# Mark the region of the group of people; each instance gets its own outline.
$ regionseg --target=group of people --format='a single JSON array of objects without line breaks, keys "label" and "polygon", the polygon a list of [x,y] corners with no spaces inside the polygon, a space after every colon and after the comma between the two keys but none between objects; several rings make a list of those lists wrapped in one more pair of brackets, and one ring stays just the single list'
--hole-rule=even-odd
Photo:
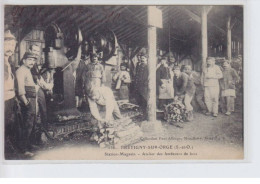
[{"label": "group of people", "polygon": [[[4,87],[5,95],[5,149],[6,151],[11,148],[20,151],[26,155],[32,156],[31,149],[36,146],[37,142],[33,136],[33,134],[37,128],[47,130],[46,92],[52,90],[53,86],[53,82],[50,73],[54,71],[47,71],[48,75],[43,76],[39,74],[37,62],[40,58],[40,48],[37,44],[32,44],[27,52],[23,56],[20,63],[20,67],[16,70],[14,66],[9,62],[10,58],[14,53],[16,44],[16,37],[9,31],[4,32],[4,44],[5,78],[5,89]],[[40,115],[41,123],[37,125],[37,115]],[[18,116],[18,111],[20,112],[20,116]]]},{"label": "group of people", "polygon": [[219,100],[221,103],[221,111],[228,115],[234,112],[234,100],[236,96],[236,92],[235,87],[239,80],[239,77],[237,73],[230,65],[229,61],[227,60],[224,61],[222,66],[215,65],[215,58],[211,57],[207,57],[207,65],[204,69],[203,67],[201,72],[197,71],[192,71],[192,67],[189,65],[184,65],[183,67],[175,66],[171,69],[167,64],[166,58],[161,58],[161,63],[157,70],[156,79],[157,77],[158,100],[159,98],[158,108],[163,108],[163,106],[174,101],[179,101],[183,102],[187,111],[188,115],[188,120],[193,120],[193,112],[192,99],[195,98],[202,111],[207,115],[211,115],[217,118],[219,110]]},{"label": "group of people", "polygon": [[[36,45],[31,45],[29,51],[25,53],[17,70],[9,62],[10,57],[14,54],[16,43],[15,37],[10,31],[6,31],[4,35],[4,58],[5,68],[4,72],[5,86],[5,147],[16,144],[23,153],[29,155],[33,155],[30,151],[34,145],[32,138],[32,133],[36,126],[37,113],[41,118],[41,123],[40,127],[44,129],[48,129],[46,103],[46,96],[53,88],[53,69],[47,70],[45,77],[39,74],[36,63],[40,56],[40,47]],[[191,65],[185,65],[182,68],[174,64],[168,65],[167,57],[162,57],[156,71],[156,88],[158,103],[158,109],[163,109],[165,105],[177,101],[183,102],[188,113],[188,120],[193,120],[193,111],[192,100],[194,97],[204,113],[212,116],[217,117],[219,109],[219,99],[221,99],[222,112],[229,116],[234,110],[234,100],[236,96],[235,87],[239,79],[236,71],[230,67],[230,63],[226,60],[223,64],[223,68],[215,64],[215,60],[212,56],[207,58],[207,66],[200,71],[193,71]],[[109,122],[115,118],[122,118],[120,111],[113,92],[110,87],[105,87],[106,76],[104,68],[100,61],[99,53],[91,52],[88,57],[82,57],[77,66],[75,72],[75,84],[76,106],[78,107],[82,104],[82,99],[86,99],[92,116],[101,123]],[[147,100],[148,94],[148,58],[146,54],[142,53],[138,55],[138,62],[135,68],[134,76],[130,75],[126,63],[122,63],[119,70],[112,78],[115,82],[115,90],[119,90],[119,99],[128,101],[130,92],[146,117]],[[20,104],[23,123],[19,132],[19,138],[14,141],[14,128],[17,127],[13,118],[16,105],[16,101]],[[104,114],[100,113],[104,109]],[[129,91],[130,86],[132,87]]]},{"label": "group of people", "polygon": [[[80,61],[79,65],[76,72],[75,92],[76,98],[76,107],[80,107],[82,103],[82,99],[86,98],[91,114],[100,124],[98,125],[102,126],[102,123],[108,123],[115,118],[122,118],[118,105],[116,102],[113,92],[110,88],[104,85],[106,78],[104,68],[100,61],[99,54],[95,53],[90,53],[89,59],[88,57]],[[104,112],[106,113],[101,113]]]},{"label": "group of people", "polygon": [[[4,36],[5,74],[5,153],[9,153],[17,150],[27,156],[33,156],[32,150],[38,147],[35,138],[36,129],[47,132],[48,128],[47,99],[52,92],[54,85],[53,73],[55,73],[55,69],[47,69],[45,73],[39,71],[37,63],[40,57],[40,48],[38,45],[32,44],[27,52],[22,57],[19,68],[17,70],[10,62],[10,57],[14,54],[16,45],[16,38],[10,31],[6,31]],[[78,107],[83,97],[87,98],[88,103],[92,116],[101,123],[100,126],[104,125],[104,122],[108,122],[115,118],[122,118],[121,114],[113,93],[112,90],[104,85],[106,79],[103,65],[101,64],[99,55],[95,53],[90,53],[89,57],[81,57],[80,47],[78,52],[78,56],[72,64],[74,69],[75,83],[76,106]],[[102,108],[105,109],[105,114],[101,113]],[[18,117],[18,110],[20,113],[20,117]],[[40,116],[40,124],[38,120]]]},{"label": "group of people", "polygon": [[[239,81],[239,77],[237,73],[230,65],[230,61],[225,60],[221,66],[215,64],[215,57],[208,57],[206,67],[194,72],[191,65],[184,65],[181,67],[172,63],[168,63],[168,57],[162,57],[157,67],[156,76],[157,107],[157,111],[162,111],[167,104],[178,101],[181,101],[185,106],[188,116],[187,120],[189,121],[193,119],[193,98],[197,102],[202,112],[207,115],[212,115],[213,117],[217,117],[219,112],[219,101],[221,111],[227,115],[229,115],[234,111],[234,107],[236,95],[236,85]],[[146,113],[148,90],[148,68],[147,63],[148,57],[144,54],[138,55],[139,61],[136,67],[136,71],[134,81],[134,93],[136,101]]]}]

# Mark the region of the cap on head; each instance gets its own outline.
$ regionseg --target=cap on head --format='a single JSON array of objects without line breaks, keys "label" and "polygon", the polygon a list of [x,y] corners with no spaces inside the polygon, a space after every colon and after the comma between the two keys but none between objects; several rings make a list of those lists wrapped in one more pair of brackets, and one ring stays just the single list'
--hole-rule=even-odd
[{"label": "cap on head", "polygon": [[35,47],[40,48],[40,45],[33,43],[34,44],[30,44],[29,49],[32,50],[34,46]]},{"label": "cap on head", "polygon": [[223,65],[225,67],[230,65],[229,61],[228,60],[224,60]]},{"label": "cap on head", "polygon": [[37,59],[37,55],[33,53],[29,52],[25,52],[23,59],[24,57],[24,59],[31,58]]},{"label": "cap on head", "polygon": [[180,66],[176,65],[175,67],[174,65],[174,70],[180,70]]},{"label": "cap on head", "polygon": [[120,67],[127,67],[127,63],[124,63],[124,62],[120,64]]},{"label": "cap on head", "polygon": [[140,58],[141,57],[143,56],[147,58],[148,57],[147,54],[146,54],[142,52],[142,53],[139,54]]},{"label": "cap on head", "polygon": [[10,30],[6,30],[8,31],[5,31],[4,36],[4,40],[16,40],[15,36],[12,34]]},{"label": "cap on head", "polygon": [[215,62],[215,58],[213,57],[207,57],[207,61],[210,61],[208,60],[213,61]]},{"label": "cap on head", "polygon": [[164,56],[163,58],[162,56],[160,60],[162,61],[163,60],[167,60],[167,57]]},{"label": "cap on head", "polygon": [[191,69],[193,68],[189,65],[185,65],[184,68],[185,69]]}]

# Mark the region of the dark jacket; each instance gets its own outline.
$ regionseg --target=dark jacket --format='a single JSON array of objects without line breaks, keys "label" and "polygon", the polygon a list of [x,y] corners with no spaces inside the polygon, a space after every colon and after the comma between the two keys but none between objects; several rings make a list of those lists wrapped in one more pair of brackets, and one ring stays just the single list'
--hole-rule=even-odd
[{"label": "dark jacket", "polygon": [[224,69],[223,72],[223,77],[220,81],[220,86],[222,90],[227,89],[235,89],[235,84],[237,80],[238,82],[239,78],[239,77],[236,71],[232,68],[227,68],[229,69]]},{"label": "dark jacket", "polygon": [[156,74],[156,78],[157,86],[160,85],[162,85],[162,83],[161,79],[171,79],[170,72],[170,71],[169,67],[166,67],[162,65],[157,69]]},{"label": "dark jacket", "polygon": [[77,68],[76,72],[75,87],[75,95],[78,96],[82,97],[83,95],[83,86],[82,77],[83,73],[86,69],[87,64],[91,61],[87,60],[89,61],[81,60]]},{"label": "dark jacket", "polygon": [[196,86],[194,80],[192,76],[188,76],[188,82],[185,90],[186,94],[191,95],[189,96],[193,96],[194,95],[196,90]]},{"label": "dark jacket", "polygon": [[174,78],[173,83],[175,96],[178,96],[185,95],[186,88],[188,83],[189,78],[188,75],[182,72],[181,72],[179,77],[177,79],[177,76],[174,76]]},{"label": "dark jacket", "polygon": [[147,99],[148,91],[148,68],[147,64],[143,63],[138,63],[136,68],[135,85],[135,89],[137,93],[141,95],[146,99]]}]

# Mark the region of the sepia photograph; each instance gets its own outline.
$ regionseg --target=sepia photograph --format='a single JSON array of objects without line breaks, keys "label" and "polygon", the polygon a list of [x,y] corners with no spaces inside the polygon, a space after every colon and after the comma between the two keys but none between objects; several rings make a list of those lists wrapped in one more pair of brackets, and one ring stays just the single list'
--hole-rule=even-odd
[{"label": "sepia photograph", "polygon": [[244,5],[238,5],[87,5],[24,5],[4,4],[4,54],[4,116],[2,120],[4,139],[3,150],[4,160],[60,161],[64,160],[109,161],[203,161],[243,161],[245,157],[244,88]]}]

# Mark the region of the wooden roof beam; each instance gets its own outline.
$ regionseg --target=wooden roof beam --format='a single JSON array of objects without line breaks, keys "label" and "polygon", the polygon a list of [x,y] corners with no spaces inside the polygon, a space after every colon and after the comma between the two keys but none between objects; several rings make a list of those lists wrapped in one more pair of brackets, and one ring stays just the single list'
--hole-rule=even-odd
[{"label": "wooden roof beam", "polygon": [[205,6],[206,10],[207,15],[211,10],[212,10],[213,6]]},{"label": "wooden roof beam", "polygon": [[130,40],[133,36],[137,35],[137,33],[142,36],[144,35],[144,32],[145,34],[147,30],[145,29],[141,30],[138,30],[134,32],[133,33],[128,35],[129,36],[124,37],[123,41],[128,40]]},{"label": "wooden roof beam", "polygon": [[[90,24],[92,23],[93,25],[93,19],[94,21],[96,17],[97,19],[98,15],[94,15],[94,13],[90,11],[90,13],[88,17],[86,17],[86,19],[82,21],[79,25],[79,27],[84,27],[82,26],[87,27],[85,26],[87,23]],[[88,14],[87,12],[86,15]]]},{"label": "wooden roof beam", "polygon": [[126,35],[131,32],[135,32],[140,29],[137,28],[139,27],[133,27],[133,29],[129,29],[129,27],[126,28],[122,30],[119,30],[121,31],[116,34],[119,36],[128,36]]},{"label": "wooden roof beam", "polygon": [[[99,18],[100,22],[95,24],[99,24],[98,25],[98,26],[96,25],[95,28],[101,25],[102,24],[107,20],[105,19],[109,20],[106,13],[103,12],[96,8],[90,7],[88,7],[90,13],[90,17],[88,18],[87,16],[86,20],[84,20],[81,24],[80,22],[79,27],[81,27],[85,25],[85,24],[89,22],[91,25],[91,23],[94,24],[92,23],[96,21],[94,20],[100,16],[100,14],[104,16],[102,20],[100,19]],[[112,11],[117,13],[117,14],[121,13],[122,9],[119,9],[122,7],[118,7],[116,8]],[[99,12],[95,14],[95,13],[91,11],[94,11]]]},{"label": "wooden roof beam", "polygon": [[201,18],[197,15],[185,7],[179,6],[181,7],[177,7],[182,10],[189,16],[194,20],[197,22],[201,24]]},{"label": "wooden roof beam", "polygon": [[113,28],[112,28],[118,35],[122,34],[125,30],[129,29],[128,24],[129,23],[125,22],[121,24],[120,24]]},{"label": "wooden roof beam", "polygon": [[127,39],[132,37],[132,36],[137,34],[139,32],[140,34],[140,30],[135,30],[137,31],[132,31],[132,33],[124,36],[123,39],[123,40],[127,40]]},{"label": "wooden roof beam", "polygon": [[[201,24],[201,18],[196,14],[184,7],[178,7],[183,10],[184,10],[184,12],[190,16],[190,17],[196,21]],[[215,24],[214,24],[210,22],[208,22],[208,24],[215,27],[222,33],[226,35],[227,34],[225,30]],[[208,13],[208,9],[207,7],[207,11]],[[234,37],[236,37],[235,35]]]},{"label": "wooden roof beam", "polygon": [[68,8],[65,8],[65,9],[62,7],[61,7],[56,11],[54,11],[52,14],[51,12],[56,9],[55,8],[50,10],[49,15],[48,17],[45,17],[45,20],[44,18],[41,24],[44,25],[49,24],[51,20],[52,23],[52,20],[56,20],[60,16],[63,14],[65,13],[63,12],[67,12]]}]

